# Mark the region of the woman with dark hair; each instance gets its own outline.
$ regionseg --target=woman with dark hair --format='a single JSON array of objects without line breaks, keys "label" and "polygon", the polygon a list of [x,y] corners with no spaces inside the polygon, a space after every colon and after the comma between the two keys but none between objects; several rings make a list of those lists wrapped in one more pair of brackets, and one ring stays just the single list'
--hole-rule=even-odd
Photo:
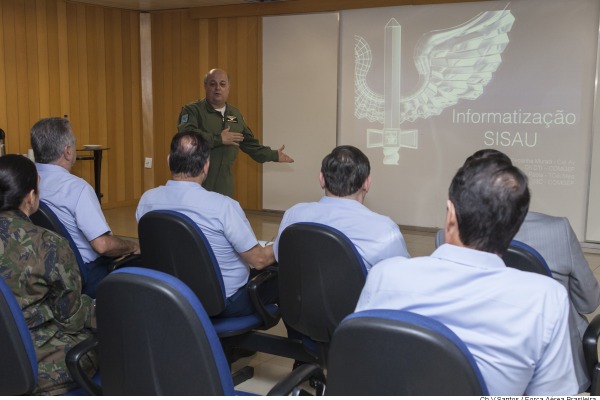
[{"label": "woman with dark hair", "polygon": [[[91,329],[96,320],[92,298],[81,294],[81,278],[77,263],[66,239],[50,231],[33,224],[29,218],[39,207],[38,176],[34,163],[22,155],[7,155],[0,157],[0,250],[0,274],[11,289],[22,309],[34,343],[38,365],[38,382],[33,394],[57,395],[67,392],[76,386],[68,374],[65,357],[70,348],[93,335]],[[85,357],[82,364],[88,374],[93,374],[97,368],[95,358]]]}]

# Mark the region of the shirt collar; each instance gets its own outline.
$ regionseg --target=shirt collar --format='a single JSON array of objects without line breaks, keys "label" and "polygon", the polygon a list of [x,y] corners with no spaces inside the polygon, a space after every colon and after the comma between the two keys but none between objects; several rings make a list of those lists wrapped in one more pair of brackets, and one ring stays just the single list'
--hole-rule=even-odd
[{"label": "shirt collar", "polygon": [[184,181],[168,180],[166,184],[166,186],[187,186],[191,187],[196,186],[205,190],[201,185],[195,182],[189,181]]},{"label": "shirt collar", "polygon": [[53,164],[39,163],[35,163],[36,167],[38,171],[52,171],[59,172],[70,173],[68,170],[61,166]]},{"label": "shirt collar", "polygon": [[473,266],[485,268],[506,268],[504,261],[497,254],[477,250],[465,247],[448,244],[443,244],[432,253],[431,257],[447,260],[455,263],[469,266]]},{"label": "shirt collar", "polygon": [[353,199],[336,197],[327,196],[323,196],[319,201],[320,203],[342,205],[350,207],[356,207],[360,208],[367,207],[358,201]]}]

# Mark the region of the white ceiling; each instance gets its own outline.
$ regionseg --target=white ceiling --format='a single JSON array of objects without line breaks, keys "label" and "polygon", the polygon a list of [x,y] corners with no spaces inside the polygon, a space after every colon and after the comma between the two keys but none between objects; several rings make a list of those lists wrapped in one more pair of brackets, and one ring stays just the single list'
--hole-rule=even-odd
[{"label": "white ceiling", "polygon": [[142,11],[151,11],[162,10],[179,9],[195,7],[225,5],[274,1],[272,0],[261,1],[259,0],[73,0],[73,2],[85,3],[117,8]]}]

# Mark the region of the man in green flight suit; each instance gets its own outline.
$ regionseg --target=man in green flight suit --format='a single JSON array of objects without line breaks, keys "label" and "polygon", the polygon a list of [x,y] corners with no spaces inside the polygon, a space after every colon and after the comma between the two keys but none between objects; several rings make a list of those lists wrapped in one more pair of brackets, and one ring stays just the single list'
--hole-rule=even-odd
[{"label": "man in green flight suit", "polygon": [[219,69],[211,69],[204,78],[205,98],[188,104],[182,107],[178,122],[178,131],[193,131],[202,135],[211,144],[210,165],[207,177],[202,186],[208,190],[232,197],[234,188],[232,166],[240,149],[257,162],[262,163],[270,161],[292,163],[293,159],[283,152],[285,146],[281,146],[278,150],[273,150],[269,147],[261,145],[246,124],[240,111],[227,102],[230,86],[230,81],[226,71]]}]

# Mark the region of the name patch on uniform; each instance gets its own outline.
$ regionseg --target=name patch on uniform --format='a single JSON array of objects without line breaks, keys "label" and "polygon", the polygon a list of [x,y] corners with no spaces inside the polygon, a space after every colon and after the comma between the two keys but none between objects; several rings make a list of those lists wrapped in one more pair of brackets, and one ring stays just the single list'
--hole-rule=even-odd
[{"label": "name patch on uniform", "polygon": [[236,117],[232,115],[227,115],[226,118],[227,118],[227,122],[237,123],[238,122],[237,117]]},{"label": "name patch on uniform", "polygon": [[181,116],[181,120],[180,123],[187,123],[189,118],[188,114],[185,114]]}]

